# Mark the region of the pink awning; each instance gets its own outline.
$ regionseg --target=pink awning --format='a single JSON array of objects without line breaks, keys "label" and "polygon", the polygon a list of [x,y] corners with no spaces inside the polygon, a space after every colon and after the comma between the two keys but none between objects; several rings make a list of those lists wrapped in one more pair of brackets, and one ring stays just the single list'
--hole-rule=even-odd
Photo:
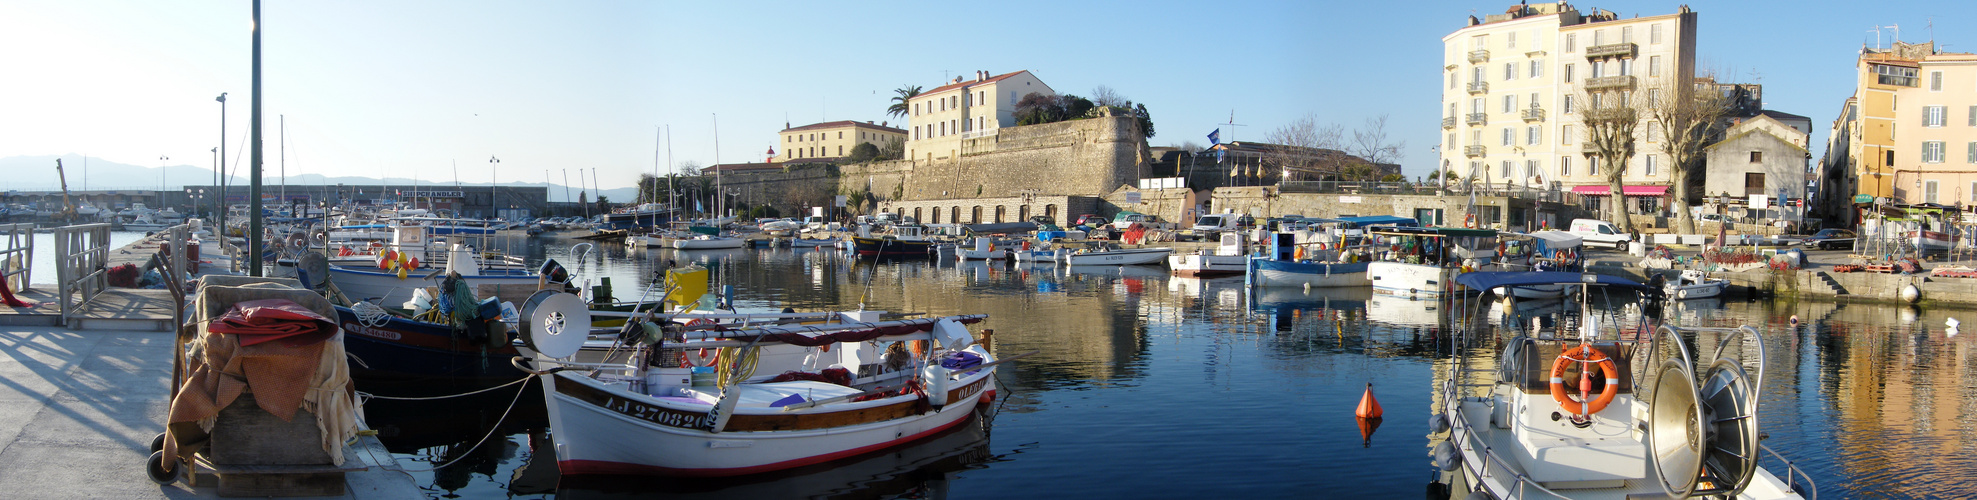
[{"label": "pink awning", "polygon": [[[1623,187],[1623,193],[1627,196],[1663,196],[1667,190],[1667,185],[1628,185]],[[1603,196],[1610,195],[1610,187],[1602,185],[1581,185],[1573,187],[1573,192],[1583,195],[1594,196]]]}]

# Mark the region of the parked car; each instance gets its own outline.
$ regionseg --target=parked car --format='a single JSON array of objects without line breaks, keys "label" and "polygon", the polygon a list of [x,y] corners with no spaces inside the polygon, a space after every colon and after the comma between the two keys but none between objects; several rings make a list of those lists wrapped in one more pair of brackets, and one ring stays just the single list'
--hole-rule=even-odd
[{"label": "parked car", "polygon": [[1110,222],[1105,218],[1094,214],[1085,214],[1078,219],[1074,226],[1084,226],[1097,227],[1105,225]]},{"label": "parked car", "polygon": [[1802,245],[1822,250],[1831,249],[1854,249],[1855,233],[1843,229],[1829,228],[1821,230],[1802,240]]}]

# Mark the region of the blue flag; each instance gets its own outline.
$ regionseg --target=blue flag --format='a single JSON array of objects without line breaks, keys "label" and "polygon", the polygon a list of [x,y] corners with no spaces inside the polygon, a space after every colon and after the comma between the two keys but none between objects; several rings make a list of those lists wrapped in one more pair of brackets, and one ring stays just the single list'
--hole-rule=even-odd
[{"label": "blue flag", "polygon": [[1211,141],[1211,145],[1220,144],[1219,139],[1219,128],[1207,135],[1207,138]]},{"label": "blue flag", "polygon": [[1222,164],[1224,154],[1226,150],[1224,149],[1217,149],[1217,162]]}]

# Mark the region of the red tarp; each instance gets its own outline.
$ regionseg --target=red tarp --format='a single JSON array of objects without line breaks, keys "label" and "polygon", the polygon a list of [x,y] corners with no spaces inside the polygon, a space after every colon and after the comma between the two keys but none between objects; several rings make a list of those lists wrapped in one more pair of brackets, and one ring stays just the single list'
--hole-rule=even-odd
[{"label": "red tarp", "polygon": [[213,321],[207,328],[210,332],[238,335],[240,345],[248,346],[279,339],[292,348],[321,342],[335,335],[338,330],[334,322],[292,301],[284,299],[264,299],[236,303],[226,314]]}]

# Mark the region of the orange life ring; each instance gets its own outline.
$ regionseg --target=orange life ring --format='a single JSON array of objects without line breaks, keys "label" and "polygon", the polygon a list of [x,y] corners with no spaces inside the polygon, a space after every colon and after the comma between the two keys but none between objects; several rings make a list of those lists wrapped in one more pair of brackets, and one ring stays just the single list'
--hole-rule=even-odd
[{"label": "orange life ring", "polygon": [[693,367],[707,367],[714,366],[719,358],[719,348],[699,348],[688,352],[682,353],[689,365]]},{"label": "orange life ring", "polygon": [[[1620,384],[1618,379],[1619,373],[1613,361],[1603,353],[1586,344],[1580,344],[1561,353],[1556,359],[1551,373],[1549,386],[1552,397],[1566,410],[1576,415],[1588,415],[1599,412],[1608,406],[1617,394]],[[1590,392],[1590,368],[1596,366],[1603,372],[1605,385],[1603,391],[1595,398],[1590,401],[1576,401],[1569,395],[1563,379],[1567,368],[1574,362],[1584,364],[1579,389],[1581,393]],[[1576,352],[1584,357],[1580,360],[1573,357]]]},{"label": "orange life ring", "polygon": [[1475,228],[1476,226],[1475,216],[1473,214],[1465,215],[1464,226],[1466,228]]}]

